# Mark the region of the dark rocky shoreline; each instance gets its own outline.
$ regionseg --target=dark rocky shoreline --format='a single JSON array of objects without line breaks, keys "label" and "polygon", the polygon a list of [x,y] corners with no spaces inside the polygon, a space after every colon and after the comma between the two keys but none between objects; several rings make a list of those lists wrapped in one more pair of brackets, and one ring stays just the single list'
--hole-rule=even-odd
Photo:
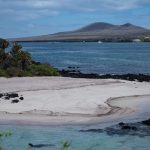
[{"label": "dark rocky shoreline", "polygon": [[61,75],[61,76],[65,77],[80,78],[95,79],[119,79],[131,81],[147,82],[150,82],[150,75],[142,74],[129,74],[131,73],[125,74],[106,74],[102,75],[94,73],[82,73],[79,69],[79,67],[73,67],[69,66],[67,70],[63,70],[65,69],[59,71],[59,72]]},{"label": "dark rocky shoreline", "polygon": [[127,123],[121,122],[117,124],[110,127],[107,127],[103,129],[92,129],[84,130],[80,130],[80,132],[85,132],[100,133],[98,134],[102,133],[106,133],[106,134],[111,136],[116,135],[121,135],[119,136],[128,135],[137,136],[141,137],[150,136],[150,119],[147,119],[149,120],[145,120],[140,122],[131,123]]}]

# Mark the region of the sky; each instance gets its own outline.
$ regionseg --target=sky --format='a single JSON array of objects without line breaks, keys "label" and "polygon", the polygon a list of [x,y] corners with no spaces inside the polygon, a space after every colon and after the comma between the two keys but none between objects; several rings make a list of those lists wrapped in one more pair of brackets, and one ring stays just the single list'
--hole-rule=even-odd
[{"label": "sky", "polygon": [[126,23],[130,23],[148,28],[150,29],[150,0],[0,0],[0,37],[4,38],[23,37],[37,35],[42,35],[71,30],[77,29],[94,22],[105,22],[115,24],[117,25]]}]

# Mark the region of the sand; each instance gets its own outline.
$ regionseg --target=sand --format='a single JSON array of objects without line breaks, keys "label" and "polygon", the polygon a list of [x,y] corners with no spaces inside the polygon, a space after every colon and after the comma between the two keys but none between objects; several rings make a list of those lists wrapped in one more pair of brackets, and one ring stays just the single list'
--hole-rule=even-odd
[{"label": "sand", "polygon": [[148,115],[148,110],[145,110],[145,106],[150,106],[150,83],[144,82],[143,83],[120,80],[108,79],[82,79],[59,77],[26,77],[22,78],[0,78],[0,93],[17,92],[19,95],[24,97],[24,99],[18,103],[12,104],[10,100],[5,100],[0,97],[0,122],[3,123],[5,122],[30,124],[34,123],[51,124],[59,123],[60,124],[67,123],[65,124],[74,123],[83,123],[104,122],[108,120],[112,122],[116,120],[116,118],[124,118],[127,116],[134,118],[136,115],[136,118],[141,117],[140,114],[144,114],[144,110]]}]

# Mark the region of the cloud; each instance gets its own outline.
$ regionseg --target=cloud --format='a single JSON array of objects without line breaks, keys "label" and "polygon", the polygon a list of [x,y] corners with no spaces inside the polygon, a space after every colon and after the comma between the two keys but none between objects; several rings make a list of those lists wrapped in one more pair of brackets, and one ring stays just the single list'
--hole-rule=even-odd
[{"label": "cloud", "polygon": [[121,0],[0,0],[0,17],[7,16],[8,18],[12,18],[20,20],[33,19],[40,18],[40,17],[57,15],[63,12],[69,11],[76,12],[91,12],[105,10],[105,11],[109,10],[114,11],[122,11],[136,8],[141,7],[146,5],[150,5],[150,1],[148,0],[125,0],[127,1]]}]

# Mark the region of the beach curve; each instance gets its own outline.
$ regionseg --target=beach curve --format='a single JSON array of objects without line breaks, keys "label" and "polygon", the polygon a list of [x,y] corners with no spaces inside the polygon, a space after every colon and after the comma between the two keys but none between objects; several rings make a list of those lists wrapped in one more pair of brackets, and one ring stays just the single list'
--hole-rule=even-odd
[{"label": "beach curve", "polygon": [[54,123],[83,123],[90,122],[93,120],[102,120],[106,118],[115,117],[121,117],[137,111],[137,109],[141,103],[150,103],[150,83],[142,82],[144,83],[126,81],[122,80],[106,79],[80,79],[57,77],[35,77],[31,78],[12,78],[8,79],[4,78],[0,78],[0,84],[2,85],[0,89],[0,93],[9,92],[16,92],[23,96],[25,100],[18,102],[20,103],[13,104],[8,101],[1,99],[0,112],[0,121],[22,122],[40,122],[53,124]]}]

